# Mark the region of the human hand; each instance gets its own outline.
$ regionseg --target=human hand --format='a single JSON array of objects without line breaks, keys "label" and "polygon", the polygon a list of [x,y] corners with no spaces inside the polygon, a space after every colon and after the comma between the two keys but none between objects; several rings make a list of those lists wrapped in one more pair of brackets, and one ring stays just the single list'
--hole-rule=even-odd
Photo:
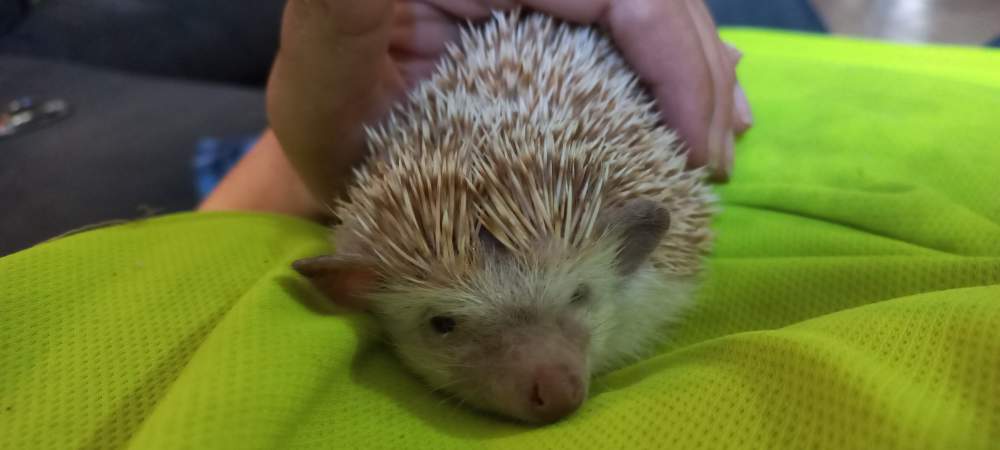
[{"label": "human hand", "polygon": [[[370,0],[363,2],[328,0],[288,0],[283,20],[281,46],[268,87],[268,107],[271,123],[284,151],[310,190],[322,200],[338,196],[349,179],[351,167],[363,158],[363,125],[378,118],[411,87],[431,74],[447,43],[457,41],[461,19],[486,19],[492,10],[519,6],[512,0],[414,0],[410,1]],[[744,132],[751,124],[749,108],[736,80],[734,69],[740,54],[720,41],[711,17],[701,0],[525,0],[519,4],[576,23],[595,23],[607,29],[629,63],[654,94],[666,124],[678,132],[689,148],[689,166],[709,165],[716,179],[727,179],[731,170],[734,135]]]}]

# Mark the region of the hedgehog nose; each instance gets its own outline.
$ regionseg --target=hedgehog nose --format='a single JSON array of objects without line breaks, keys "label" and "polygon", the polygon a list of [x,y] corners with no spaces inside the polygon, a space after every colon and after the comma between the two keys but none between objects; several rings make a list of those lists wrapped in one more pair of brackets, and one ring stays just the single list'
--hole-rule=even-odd
[{"label": "hedgehog nose", "polygon": [[535,373],[533,388],[530,394],[530,405],[532,410],[539,419],[545,422],[553,422],[562,418],[575,411],[582,404],[584,388],[580,376],[574,373],[566,366],[544,366],[537,369]]}]

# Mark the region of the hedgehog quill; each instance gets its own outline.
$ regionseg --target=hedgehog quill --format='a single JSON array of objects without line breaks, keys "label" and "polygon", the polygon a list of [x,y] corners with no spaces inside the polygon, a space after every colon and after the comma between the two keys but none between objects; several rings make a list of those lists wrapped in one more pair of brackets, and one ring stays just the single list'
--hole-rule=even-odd
[{"label": "hedgehog quill", "polygon": [[674,133],[659,123],[655,106],[609,40],[593,28],[559,22],[545,15],[497,12],[489,23],[465,30],[458,44],[450,46],[434,75],[416,88],[381,124],[368,130],[369,158],[335,212],[341,221],[333,231],[335,253],[296,261],[292,266],[335,302],[371,312],[404,364],[434,389],[441,389],[480,409],[530,423],[550,423],[572,414],[587,399],[591,378],[647,356],[693,299],[704,259],[712,244],[710,225],[716,203],[702,169],[686,170],[686,153]]}]

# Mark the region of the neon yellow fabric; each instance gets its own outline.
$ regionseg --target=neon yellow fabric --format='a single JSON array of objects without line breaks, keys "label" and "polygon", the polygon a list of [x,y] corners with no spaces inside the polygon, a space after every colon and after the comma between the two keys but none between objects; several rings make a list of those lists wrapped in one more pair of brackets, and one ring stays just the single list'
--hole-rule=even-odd
[{"label": "neon yellow fabric", "polygon": [[746,52],[740,75],[755,108],[756,127],[739,145],[734,181],[720,189],[725,209],[715,224],[719,239],[697,310],[682,324],[659,355],[595,380],[595,394],[580,412],[564,422],[541,428],[521,427],[455,407],[423,388],[369,332],[371,324],[360,318],[323,314],[311,305],[312,294],[287,266],[290,261],[324,251],[324,229],[294,219],[248,214],[181,214],[69,236],[0,260],[0,447],[13,449],[128,448],[254,449],[317,448],[729,448],[986,449],[1000,443],[1000,53],[984,50],[908,47],[748,30],[727,30],[724,36]]}]

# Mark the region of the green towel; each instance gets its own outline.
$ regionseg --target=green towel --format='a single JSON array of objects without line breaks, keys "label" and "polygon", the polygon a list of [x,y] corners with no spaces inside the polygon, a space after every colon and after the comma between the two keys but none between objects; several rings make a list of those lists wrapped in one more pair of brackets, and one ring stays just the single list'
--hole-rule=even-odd
[{"label": "green towel", "polygon": [[315,303],[322,300],[289,267],[290,261],[326,251],[325,229],[289,218],[248,214],[179,214],[73,235],[0,259],[0,448],[275,449],[302,448],[541,448],[982,449],[1000,446],[1000,55],[990,50],[896,45],[734,28],[723,35],[746,53],[739,74],[754,107],[756,127],[739,143],[733,181],[719,189],[725,209],[714,224],[719,239],[697,307],[656,356],[596,379],[592,398],[573,417],[548,427],[524,427],[472,412],[432,393],[401,367],[364,317],[329,314]]}]

